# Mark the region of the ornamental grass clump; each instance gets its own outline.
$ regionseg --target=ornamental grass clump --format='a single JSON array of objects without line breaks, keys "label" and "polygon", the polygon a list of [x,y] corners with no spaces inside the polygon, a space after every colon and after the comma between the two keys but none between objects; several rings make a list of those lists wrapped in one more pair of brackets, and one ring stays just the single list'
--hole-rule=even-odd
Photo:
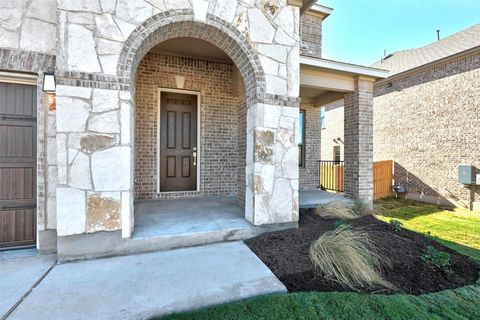
[{"label": "ornamental grass clump", "polygon": [[394,290],[394,286],[383,278],[381,272],[382,267],[389,266],[389,261],[383,258],[375,249],[367,233],[349,228],[341,227],[334,230],[326,232],[310,245],[309,255],[312,262],[317,273],[332,281],[334,281],[345,287],[358,291],[382,287]]},{"label": "ornamental grass clump", "polygon": [[362,201],[335,200],[328,203],[317,206],[315,213],[320,216],[326,218],[334,218],[344,220],[350,220],[358,218],[363,216],[372,214],[373,210],[366,203]]}]

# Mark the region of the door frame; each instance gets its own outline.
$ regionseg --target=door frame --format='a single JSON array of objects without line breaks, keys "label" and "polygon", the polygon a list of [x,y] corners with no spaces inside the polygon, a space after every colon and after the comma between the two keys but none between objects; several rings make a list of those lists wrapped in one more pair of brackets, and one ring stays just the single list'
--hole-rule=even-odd
[{"label": "door frame", "polygon": [[[168,88],[162,87],[158,87],[158,94],[157,99],[158,101],[157,112],[157,163],[156,167],[157,173],[157,194],[176,193],[182,193],[199,192],[200,188],[201,146],[200,142],[201,132],[201,92],[199,91],[188,90]],[[161,191],[160,188],[161,179],[160,174],[160,164],[161,154],[160,145],[161,123],[160,119],[161,115],[161,96],[162,92],[178,93],[197,96],[197,149],[196,182],[196,190],[174,191]]]}]

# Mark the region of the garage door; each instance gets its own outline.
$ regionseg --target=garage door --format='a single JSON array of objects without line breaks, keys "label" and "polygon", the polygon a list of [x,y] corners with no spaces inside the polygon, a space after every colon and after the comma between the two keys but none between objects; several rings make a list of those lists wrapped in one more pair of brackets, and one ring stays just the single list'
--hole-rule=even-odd
[{"label": "garage door", "polygon": [[36,240],[36,86],[21,84],[0,82],[0,248],[33,245]]}]

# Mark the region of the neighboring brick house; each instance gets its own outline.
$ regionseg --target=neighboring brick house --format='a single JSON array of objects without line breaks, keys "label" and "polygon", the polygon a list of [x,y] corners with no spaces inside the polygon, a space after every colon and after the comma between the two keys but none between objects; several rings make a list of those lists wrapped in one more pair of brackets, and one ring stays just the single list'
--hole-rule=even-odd
[{"label": "neighboring brick house", "polygon": [[[321,59],[321,23],[333,10],[310,1],[292,0],[245,1],[241,0],[81,0],[2,0],[0,4],[0,196],[0,247],[35,245],[42,252],[57,251],[59,259],[80,258],[169,248],[252,236],[247,232],[235,236],[227,229],[214,238],[209,234],[198,235],[185,242],[181,236],[163,237],[134,237],[137,200],[149,200],[162,206],[167,198],[198,200],[213,196],[235,198],[244,219],[253,227],[271,226],[281,228],[296,226],[299,212],[299,189],[317,189],[319,149],[319,109],[315,103],[339,94],[348,98],[351,112],[346,120],[350,124],[346,142],[350,157],[346,167],[346,192],[349,197],[372,202],[372,134],[358,124],[372,125],[372,94],[374,81],[386,77],[387,71]],[[57,88],[51,88],[53,72]]]},{"label": "neighboring brick house", "polygon": [[[405,186],[407,190],[406,198],[441,204],[480,208],[479,191],[458,183],[458,165],[465,164],[480,168],[480,66],[480,23],[441,40],[420,48],[396,52],[375,63],[374,67],[390,70],[390,78],[375,82],[374,99],[374,160],[394,160],[394,178],[396,183]],[[343,158],[343,100],[324,105],[326,127],[322,132],[322,160],[332,160],[334,147],[340,148]]]}]

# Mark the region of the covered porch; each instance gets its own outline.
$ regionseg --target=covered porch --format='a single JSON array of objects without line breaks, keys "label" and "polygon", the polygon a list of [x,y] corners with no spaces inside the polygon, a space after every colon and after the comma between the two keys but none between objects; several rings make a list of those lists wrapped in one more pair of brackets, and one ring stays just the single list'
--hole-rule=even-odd
[{"label": "covered porch", "polygon": [[325,59],[300,56],[300,83],[301,109],[304,119],[304,137],[300,147],[304,154],[303,165],[300,170],[300,190],[316,190],[319,186],[320,169],[319,164],[321,153],[322,130],[326,126],[322,118],[321,107],[338,100],[344,99],[344,122],[338,125],[343,132],[344,160],[344,193],[347,198],[359,200],[372,203],[373,197],[373,85],[376,80],[388,77],[388,72],[384,70]]},{"label": "covered porch", "polygon": [[[267,224],[259,226],[254,226],[245,219],[244,208],[240,206],[236,198],[231,196],[221,196],[219,197],[202,197],[183,199],[171,199],[139,200],[135,201],[135,227],[131,240],[146,240],[163,239],[168,238],[177,240],[170,243],[171,248],[189,245],[197,245],[217,242],[248,239],[262,233],[296,227],[296,223]],[[299,204],[301,208],[309,208],[343,198],[342,196],[319,190],[312,191],[300,191],[299,196]]]}]

